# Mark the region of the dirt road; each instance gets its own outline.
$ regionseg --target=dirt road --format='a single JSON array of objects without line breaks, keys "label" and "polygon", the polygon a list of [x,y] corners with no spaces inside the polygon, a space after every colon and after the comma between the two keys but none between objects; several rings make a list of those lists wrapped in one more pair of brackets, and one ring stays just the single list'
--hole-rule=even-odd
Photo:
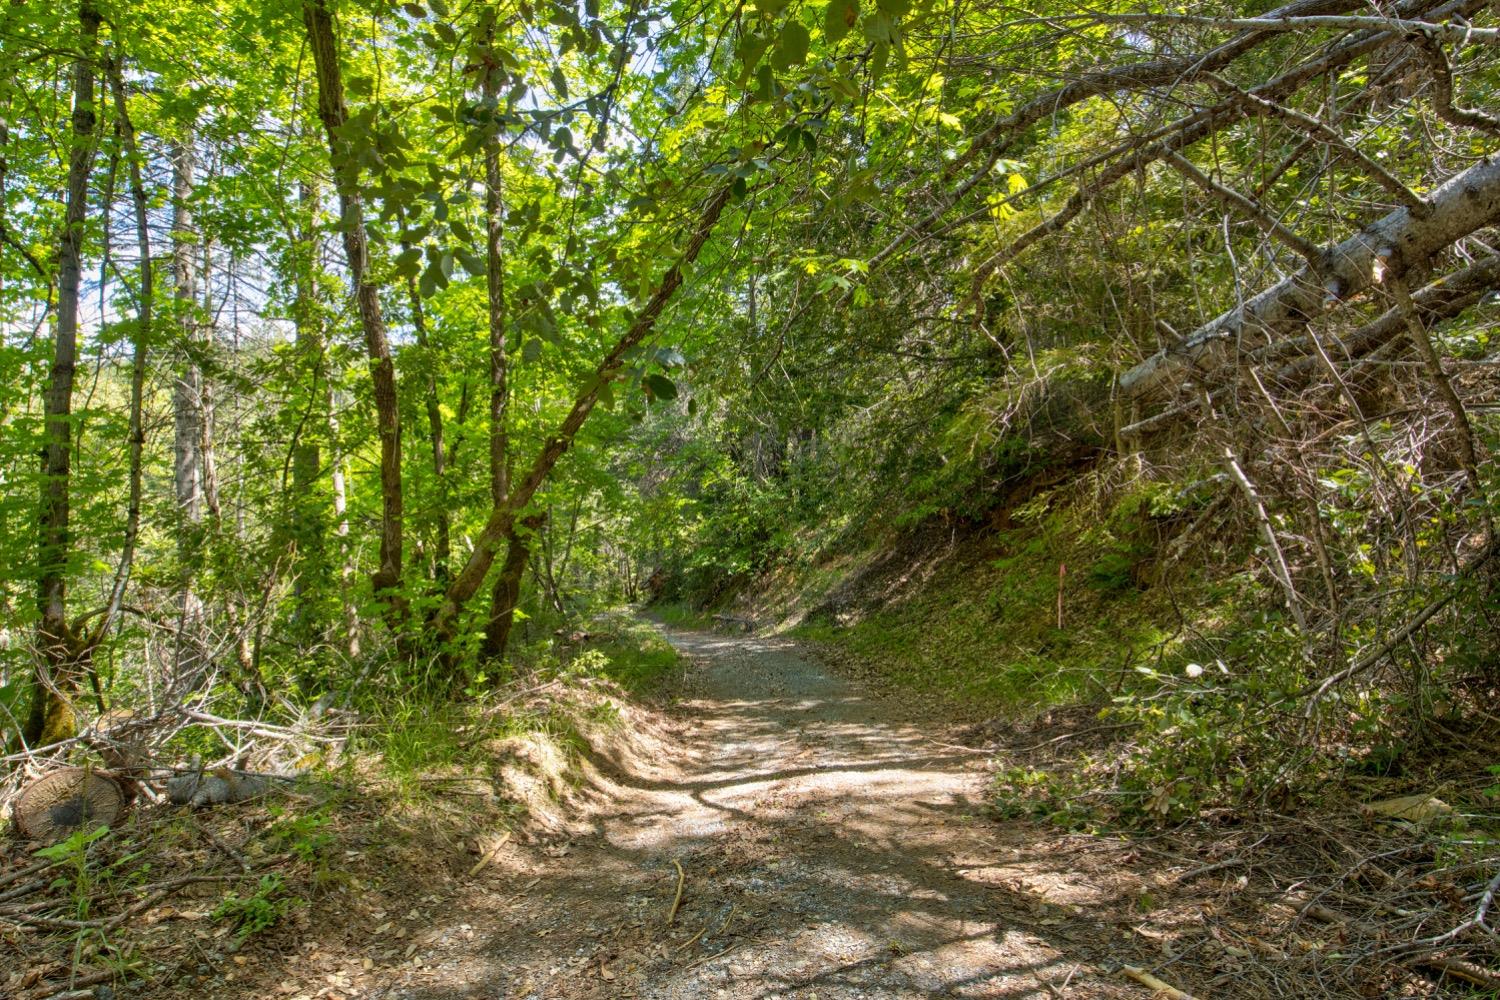
[{"label": "dirt road", "polygon": [[627,767],[603,761],[585,833],[532,856],[531,869],[498,875],[486,891],[472,895],[413,954],[414,963],[365,996],[395,999],[596,997],[701,998],[1121,997],[1148,993],[1095,966],[1112,958],[1099,943],[1120,933],[1098,918],[1120,906],[1118,877],[1108,894],[1074,871],[1064,835],[996,823],[985,815],[983,756],[935,739],[931,724],[918,729],[895,703],[875,698],[825,670],[790,641],[679,632],[669,636],[693,664],[670,724],[677,752]]}]

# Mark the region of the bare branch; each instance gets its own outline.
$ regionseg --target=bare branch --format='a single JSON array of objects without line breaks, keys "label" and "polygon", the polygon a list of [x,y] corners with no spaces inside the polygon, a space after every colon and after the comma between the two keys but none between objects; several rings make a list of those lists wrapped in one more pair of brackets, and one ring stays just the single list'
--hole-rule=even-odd
[{"label": "bare branch", "polygon": [[1459,106],[1454,103],[1454,89],[1451,66],[1445,52],[1435,40],[1427,38],[1418,45],[1433,73],[1433,107],[1439,118],[1450,125],[1480,129],[1495,134],[1500,134],[1500,118],[1478,110]]},{"label": "bare branch", "polygon": [[1347,143],[1341,135],[1322,121],[1277,102],[1271,101],[1238,87],[1216,75],[1210,75],[1214,82],[1261,112],[1299,125],[1313,136],[1329,145],[1340,156],[1363,169],[1408,209],[1415,212],[1421,211],[1423,204],[1418,196],[1404,183],[1376,161]]},{"label": "bare branch", "polygon": [[[1500,41],[1500,29],[1476,28],[1466,24],[1439,22],[1391,17],[1347,15],[1269,15],[1247,18],[1238,18],[1180,14],[1082,13],[1076,15],[1046,18],[1047,22],[1084,20],[1099,23],[1148,24],[1153,23],[1184,24],[1243,31],[1276,33],[1297,32],[1315,29],[1350,30],[1373,30],[1452,41],[1464,44],[1494,44]],[[1026,19],[1023,23],[1042,19]]]},{"label": "bare branch", "polygon": [[1195,165],[1175,151],[1168,151],[1163,159],[1210,194],[1232,206],[1248,217],[1270,236],[1290,248],[1305,260],[1309,268],[1315,270],[1321,267],[1321,255],[1318,249],[1264,211],[1252,200],[1236,191],[1218,183],[1198,169]]}]

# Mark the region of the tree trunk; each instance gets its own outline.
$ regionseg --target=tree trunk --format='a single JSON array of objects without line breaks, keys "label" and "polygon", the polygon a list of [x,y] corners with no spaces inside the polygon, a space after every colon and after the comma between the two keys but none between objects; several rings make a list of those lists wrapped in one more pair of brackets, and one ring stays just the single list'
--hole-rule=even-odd
[{"label": "tree trunk", "polygon": [[303,599],[314,577],[324,575],[325,519],[315,490],[322,459],[318,436],[326,431],[311,429],[315,423],[325,427],[331,408],[325,361],[324,331],[318,311],[315,276],[316,262],[315,226],[317,195],[316,186],[304,181],[299,184],[299,220],[293,236],[293,248],[289,262],[294,278],[293,320],[295,325],[296,349],[303,370],[311,376],[308,405],[309,417],[292,457],[291,535],[296,546],[293,580],[294,614],[305,630],[315,625],[307,620]]},{"label": "tree trunk", "polygon": [[1396,277],[1425,264],[1432,256],[1479,229],[1500,220],[1500,161],[1483,161],[1446,181],[1426,198],[1427,208],[1420,214],[1401,207],[1345,241],[1324,251],[1321,274],[1306,267],[1199,328],[1177,345],[1158,352],[1120,376],[1120,389],[1136,399],[1159,393],[1165,388],[1228,364],[1238,351],[1255,350],[1297,329],[1326,310],[1371,287],[1385,271]]},{"label": "tree trunk", "polygon": [[502,544],[512,530],[517,512],[528,504],[572,442],[597,404],[601,388],[616,377],[627,353],[649,335],[659,317],[683,281],[685,270],[698,256],[734,192],[732,182],[717,188],[707,201],[680,257],[664,274],[656,290],[625,333],[598,364],[593,375],[576,396],[569,413],[535,457],[526,475],[501,503],[496,504],[477,538],[471,556],[450,585],[431,622],[441,638],[450,637],[460,611],[480,588]]},{"label": "tree trunk", "polygon": [[[500,158],[501,137],[498,130],[485,143],[486,264],[490,376],[489,427],[489,464],[491,501],[494,508],[504,504],[509,493],[508,415],[509,399],[503,232],[504,194]],[[530,540],[512,528],[506,532],[507,557],[492,587],[490,612],[481,654],[497,662],[504,657],[530,549]],[[481,90],[487,103],[497,102],[504,71],[491,51],[487,55]],[[493,50],[493,18],[487,21],[486,47]]]},{"label": "tree trunk", "polygon": [[178,673],[191,671],[203,657],[202,604],[196,592],[196,579],[203,532],[203,377],[196,355],[201,343],[198,319],[198,287],[196,265],[198,242],[192,205],[196,166],[193,134],[190,128],[172,149],[172,214],[174,299],[183,360],[174,383],[174,488],[177,507],[176,544],[179,562],[180,616],[176,668]]},{"label": "tree trunk", "polygon": [[[445,476],[447,466],[444,427],[436,368],[433,358],[428,354],[428,371],[424,388],[424,404],[428,423],[429,441],[434,478],[438,493],[434,524],[436,536],[434,558],[434,576],[440,589],[445,588],[451,571],[450,520]],[[424,310],[416,277],[408,277],[406,282],[416,342],[425,352],[431,348]],[[403,250],[411,249],[411,244],[402,242]]]},{"label": "tree trunk", "polygon": [[144,449],[143,398],[154,305],[154,277],[148,213],[148,202],[142,178],[141,159],[134,128],[128,112],[126,89],[119,57],[107,61],[106,65],[116,110],[117,128],[125,152],[137,233],[140,283],[137,301],[137,326],[133,340],[128,423],[128,497],[124,536],[118,566],[105,610],[87,643],[91,649],[106,636],[121,608],[130,577],[140,529],[143,485],[143,453]]},{"label": "tree trunk", "polygon": [[[200,432],[198,448],[201,464],[201,488],[202,504],[210,521],[217,527],[223,520],[215,446],[215,422],[216,402],[214,382],[200,370],[198,380],[198,425]],[[215,313],[211,275],[213,255],[211,243],[206,239],[202,240],[201,295],[201,315],[205,321],[198,327],[200,350],[211,351],[216,345]],[[233,332],[233,347],[238,348],[238,330],[236,325]]]},{"label": "tree trunk", "polygon": [[94,0],[80,0],[78,56],[73,65],[72,130],[63,225],[58,242],[58,301],[53,361],[44,393],[44,443],[38,541],[38,659],[33,677],[30,712],[24,734],[29,746],[44,745],[70,737],[77,730],[71,702],[80,677],[79,646],[67,620],[67,575],[71,544],[70,521],[70,490],[72,439],[72,395],[76,368],[83,239],[91,173],[96,151],[95,61],[98,57],[98,35],[101,19]]},{"label": "tree trunk", "polygon": [[[347,508],[346,478],[343,454],[335,454],[331,464],[331,481],[336,534],[340,552],[339,587],[344,619],[345,649],[351,659],[357,659],[361,652],[359,620],[352,593],[354,578],[354,555],[350,544]],[[331,441],[338,442],[339,425],[332,406],[333,399],[330,395],[329,433]]]},{"label": "tree trunk", "polygon": [[491,608],[481,652],[483,658],[497,662],[503,659],[514,623],[514,614],[519,602],[522,581],[531,555],[532,538],[545,522],[545,516],[538,514],[523,519],[519,526],[520,530],[512,532],[508,545],[506,557],[493,586]]},{"label": "tree trunk", "polygon": [[332,15],[326,0],[303,0],[304,21],[315,64],[318,84],[318,112],[326,131],[331,161],[337,181],[343,242],[370,360],[381,452],[380,474],[382,506],[379,564],[371,578],[375,594],[387,602],[389,622],[399,631],[406,608],[398,590],[402,579],[403,501],[400,456],[400,419],[394,366],[377,288],[368,280],[369,254],[362,199],[357,184],[357,170],[343,153],[347,143],[339,137],[347,112]]}]

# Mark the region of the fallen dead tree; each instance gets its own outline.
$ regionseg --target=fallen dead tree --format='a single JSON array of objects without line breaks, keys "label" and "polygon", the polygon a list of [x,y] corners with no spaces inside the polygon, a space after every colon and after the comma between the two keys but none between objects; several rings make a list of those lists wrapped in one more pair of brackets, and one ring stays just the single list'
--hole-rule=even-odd
[{"label": "fallen dead tree", "polygon": [[1318,272],[1307,266],[1199,328],[1176,344],[1158,352],[1120,375],[1119,388],[1127,397],[1145,400],[1205,377],[1214,377],[1241,354],[1271,344],[1383,281],[1423,268],[1437,254],[1480,229],[1500,221],[1500,161],[1486,161],[1452,177],[1425,199],[1426,210],[1420,214],[1402,206],[1338,245],[1322,250],[1323,268]]}]

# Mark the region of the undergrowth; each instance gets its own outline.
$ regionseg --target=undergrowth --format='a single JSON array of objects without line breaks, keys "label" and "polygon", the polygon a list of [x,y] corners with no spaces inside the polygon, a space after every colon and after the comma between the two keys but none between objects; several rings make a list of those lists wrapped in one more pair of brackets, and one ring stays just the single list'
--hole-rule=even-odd
[{"label": "undergrowth", "polygon": [[[425,776],[483,771],[499,742],[534,735],[549,739],[572,754],[582,745],[581,725],[614,725],[620,719],[615,697],[651,697],[678,663],[677,653],[655,628],[621,612],[597,615],[587,628],[558,629],[517,645],[500,683],[469,682],[468,698],[460,700],[436,696],[372,696],[364,707],[371,721],[359,747],[378,755],[383,773],[405,794],[421,796]],[[421,690],[409,685],[391,685],[394,691]]]},{"label": "undergrowth", "polygon": [[1060,494],[1049,492],[1010,514],[1010,527],[966,541],[919,580],[896,589],[896,597],[878,606],[811,620],[795,630],[802,637],[830,642],[875,665],[880,675],[901,686],[940,697],[979,714],[1035,712],[1084,700],[1100,701],[1142,685],[1139,667],[1168,661],[1187,641],[1174,619],[1185,611],[1199,617],[1210,616],[1234,596],[1229,588],[1205,588],[1176,592],[1144,586],[1152,570],[1152,546],[1144,540],[1159,520],[1181,513],[1153,498],[1129,497],[1101,519],[1095,510]]}]

